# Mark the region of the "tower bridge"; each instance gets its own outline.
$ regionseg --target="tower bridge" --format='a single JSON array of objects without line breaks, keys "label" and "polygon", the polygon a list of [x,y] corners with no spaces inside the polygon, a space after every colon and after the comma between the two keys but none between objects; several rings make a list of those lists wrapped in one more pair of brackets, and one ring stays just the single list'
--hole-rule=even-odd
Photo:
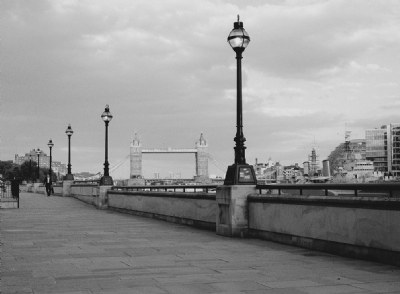
[{"label": "tower bridge", "polygon": [[160,148],[146,149],[142,149],[142,153],[174,153],[172,154],[181,153],[197,153],[197,149],[174,149],[169,147],[167,148]]},{"label": "tower bridge", "polygon": [[169,147],[165,148],[143,148],[140,140],[136,132],[135,137],[131,143],[130,148],[130,176],[129,185],[142,184],[144,181],[142,171],[142,160],[143,154],[195,154],[196,175],[194,179],[197,182],[205,183],[210,182],[208,170],[208,146],[207,142],[204,137],[202,132],[199,139],[195,144],[195,148],[173,148]]}]

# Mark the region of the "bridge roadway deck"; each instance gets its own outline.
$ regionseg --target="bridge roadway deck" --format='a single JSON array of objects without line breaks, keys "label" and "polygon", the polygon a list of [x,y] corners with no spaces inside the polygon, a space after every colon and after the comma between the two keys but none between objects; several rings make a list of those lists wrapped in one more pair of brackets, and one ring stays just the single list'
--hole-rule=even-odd
[{"label": "bridge roadway deck", "polygon": [[178,293],[265,293],[278,294],[317,293],[400,293],[400,268],[376,263],[345,258],[255,239],[234,239],[218,236],[213,232],[205,231],[166,222],[108,211],[100,211],[75,199],[22,193],[20,209],[4,209],[0,210],[1,264],[1,293],[67,293],[71,294],[94,293],[143,293],[147,294]]}]

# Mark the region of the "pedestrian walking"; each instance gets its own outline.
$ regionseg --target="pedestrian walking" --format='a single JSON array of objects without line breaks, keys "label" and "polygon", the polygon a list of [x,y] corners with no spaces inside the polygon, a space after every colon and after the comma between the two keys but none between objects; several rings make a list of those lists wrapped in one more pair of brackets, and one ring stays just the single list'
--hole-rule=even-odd
[{"label": "pedestrian walking", "polygon": [[52,191],[52,183],[49,173],[46,177],[44,182],[46,190],[47,196],[51,196],[50,195]]}]

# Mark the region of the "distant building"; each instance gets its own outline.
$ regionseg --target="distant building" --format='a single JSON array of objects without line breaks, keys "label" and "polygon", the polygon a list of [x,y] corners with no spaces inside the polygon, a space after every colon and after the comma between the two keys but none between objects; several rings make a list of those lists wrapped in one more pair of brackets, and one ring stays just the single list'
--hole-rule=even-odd
[{"label": "distant building", "polygon": [[303,167],[304,175],[307,175],[307,177],[310,173],[310,163],[309,161],[305,161],[304,163],[303,161]]},{"label": "distant building", "polygon": [[64,164],[58,161],[52,161],[52,169],[54,173],[58,175],[63,176],[67,174],[67,168],[66,164]]},{"label": "distant building", "polygon": [[77,180],[93,180],[100,179],[101,176],[100,173],[96,174],[88,172],[81,172],[77,173],[74,173],[74,179]]},{"label": "distant building", "polygon": [[274,163],[270,157],[267,163],[259,163],[257,157],[256,160],[254,167],[255,173],[257,178],[264,178],[268,172],[269,171],[271,171],[275,165],[275,161]]},{"label": "distant building", "polygon": [[393,124],[384,125],[379,129],[370,129],[365,131],[366,137],[366,159],[373,161],[375,171],[384,172],[394,176],[399,177],[400,175],[400,123],[391,123]]},{"label": "distant building", "polygon": [[308,157],[308,161],[303,162],[303,167],[304,175],[310,176],[316,176],[321,174],[321,169],[319,161],[319,156],[318,156],[315,148],[312,148],[311,152]]},{"label": "distant building", "polygon": [[324,160],[322,161],[323,165],[322,172],[322,176],[326,177],[330,177],[331,176],[330,167],[329,160]]},{"label": "distant building", "polygon": [[303,172],[301,168],[299,167],[298,163],[293,164],[295,165],[286,166],[284,167],[283,172],[284,180],[287,182],[296,182],[301,178],[303,178]]},{"label": "distant building", "polygon": [[349,140],[347,136],[345,142],[340,144],[336,149],[332,151],[328,158],[331,166],[331,170],[332,174],[340,173],[341,174],[348,172],[353,173],[357,179],[360,175],[366,177],[372,174],[376,177],[393,176],[400,177],[400,123],[391,123],[393,124],[384,125],[379,128],[369,129],[365,130],[365,139]]},{"label": "distant building", "polygon": [[353,139],[351,140],[347,140],[343,143],[339,144],[330,154],[328,157],[330,167],[330,171],[331,175],[335,175],[336,173],[340,173],[344,169],[352,169],[346,165],[351,165],[354,160],[366,160],[366,139]]},{"label": "distant building", "polygon": [[389,170],[389,166],[387,144],[387,137],[388,131],[387,126],[382,126],[381,129],[370,129],[365,131],[366,143],[366,159],[373,161],[374,169],[377,171],[385,172]]},{"label": "distant building", "polygon": [[275,164],[276,176],[276,181],[279,182],[284,182],[285,178],[284,177],[284,166],[282,165],[278,162]]},{"label": "distant building", "polygon": [[[15,154],[14,163],[20,165],[21,165],[25,162],[30,162],[28,161],[36,162],[37,164],[38,158],[37,150],[33,149],[24,155],[20,156],[17,154]],[[66,165],[58,161],[52,161],[52,169],[55,174],[64,175],[67,173],[67,169]],[[45,168],[49,169],[50,165],[50,156],[46,156],[48,155],[42,150],[40,150],[39,157],[39,167],[41,168]]]},{"label": "distant building", "polygon": [[296,162],[294,165],[284,166],[278,162],[274,162],[270,157],[267,163],[259,163],[256,157],[256,161],[253,166],[256,174],[257,179],[259,182],[272,183],[279,183],[296,182],[303,177],[303,170]]},{"label": "distant building", "polygon": [[392,162],[392,172],[394,176],[400,176],[400,124],[392,124],[391,127],[391,136],[392,142],[391,140],[392,145],[391,152],[392,152],[391,156]]},{"label": "distant building", "polygon": [[286,169],[279,162],[275,162],[270,158],[269,158],[267,163],[259,163],[257,159],[256,158],[256,162],[253,166],[256,174],[257,179],[259,182],[272,183],[278,183],[285,182],[286,180],[284,169]]},{"label": "distant building", "polygon": [[[15,156],[14,163],[20,165],[31,160],[33,162],[38,162],[38,156],[37,151],[34,149],[24,155],[20,156],[16,153]],[[42,168],[49,168],[50,158],[43,150],[40,150],[39,157],[39,166]]]}]

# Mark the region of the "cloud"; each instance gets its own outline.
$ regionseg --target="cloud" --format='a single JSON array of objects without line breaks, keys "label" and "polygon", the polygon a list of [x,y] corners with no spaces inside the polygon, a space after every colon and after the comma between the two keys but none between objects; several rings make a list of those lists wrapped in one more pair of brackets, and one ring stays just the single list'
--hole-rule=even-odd
[{"label": "cloud", "polygon": [[[190,146],[203,130],[210,143],[210,150],[221,163],[231,163],[236,110],[236,65],[235,54],[225,41],[238,12],[252,40],[243,55],[243,105],[249,156],[262,156],[256,152],[278,153],[285,149],[287,158],[303,157],[304,149],[299,154],[299,142],[311,141],[314,135],[328,141],[333,140],[329,133],[337,133],[346,121],[353,121],[356,128],[366,123],[365,117],[393,118],[400,89],[397,79],[400,69],[395,61],[400,50],[399,7],[398,1],[265,1],[173,1],[87,0],[33,1],[6,0],[0,13],[6,28],[2,37],[2,83],[1,112],[4,124],[0,134],[8,146],[2,146],[2,157],[8,158],[17,152],[46,144],[50,135],[59,148],[54,157],[65,157],[65,128],[69,122],[74,127],[73,145],[88,148],[76,153],[74,167],[81,169],[101,166],[104,129],[100,116],[105,104],[110,104],[114,118],[110,126],[110,158],[116,163],[129,152],[129,141],[133,131],[138,130],[148,146]],[[15,141],[15,133],[28,135],[23,146]]]},{"label": "cloud", "polygon": [[367,74],[383,72],[390,72],[391,70],[386,67],[382,66],[378,64],[373,64],[371,63],[362,65],[355,61],[348,61],[347,63],[343,64],[336,65],[330,68],[324,69],[319,72],[320,77],[328,77],[350,75],[363,74]]},{"label": "cloud", "polygon": [[398,112],[400,108],[400,98],[397,94],[396,96],[388,97],[384,103],[384,104],[381,105],[380,108],[385,111],[385,114],[387,113],[386,111],[389,111]]},{"label": "cloud", "polygon": [[366,2],[360,1],[311,1],[303,6],[293,2],[286,2],[286,5],[265,5],[264,9],[251,9],[252,15],[249,26],[263,29],[251,32],[249,27],[249,34],[254,37],[254,41],[249,46],[248,50],[255,52],[259,59],[252,61],[252,65],[283,77],[309,78],[316,77],[321,72],[336,66],[347,63],[356,57],[379,48],[394,45],[399,46],[399,38],[392,37],[400,35],[395,29],[398,25],[399,4],[393,1],[382,3],[375,1]]},{"label": "cloud", "polygon": [[278,108],[269,108],[267,107],[259,110],[262,112],[272,118],[281,117],[299,118],[315,114],[314,110],[301,109],[291,108],[284,108],[286,109]]}]

